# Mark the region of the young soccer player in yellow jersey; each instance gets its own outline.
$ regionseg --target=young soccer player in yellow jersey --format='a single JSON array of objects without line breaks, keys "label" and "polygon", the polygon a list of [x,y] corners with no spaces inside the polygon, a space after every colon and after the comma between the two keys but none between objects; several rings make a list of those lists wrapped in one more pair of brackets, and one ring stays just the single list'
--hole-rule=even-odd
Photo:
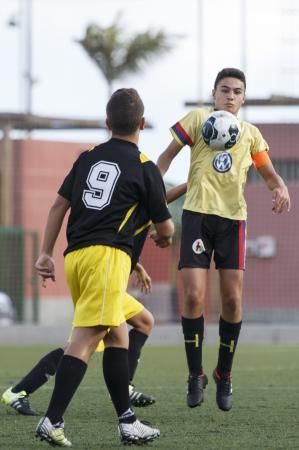
[{"label": "young soccer player in yellow jersey", "polygon": [[73,333],[56,372],[54,389],[46,414],[39,422],[36,429],[36,436],[56,446],[71,447],[71,442],[64,436],[63,416],[85,374],[89,359],[110,328],[109,339],[115,345],[105,351],[103,357],[103,372],[105,381],[118,417],[118,430],[122,443],[144,443],[154,439],[160,435],[159,430],[144,424],[137,420],[130,404],[128,387],[129,383],[128,360],[128,333],[123,310],[123,300],[127,287],[131,264],[131,258],[138,206],[143,204],[156,231],[153,237],[155,244],[162,248],[170,245],[174,229],[166,203],[165,188],[158,168],[138,150],[139,133],[144,127],[144,105],[135,89],[119,89],[111,97],[107,105],[107,124],[112,133],[111,139],[89,151],[83,152],[76,161],[60,187],[57,198],[50,210],[45,230],[41,253],[35,267],[45,283],[48,278],[55,280],[55,267],[52,254],[66,212],[70,209],[67,230],[68,245],[65,254],[65,271],[74,306]]},{"label": "young soccer player in yellow jersey", "polygon": [[[217,388],[216,393],[216,401],[220,410],[227,411],[232,408],[232,365],[242,321],[242,299],[243,275],[245,268],[245,248],[247,211],[243,192],[248,170],[253,163],[272,193],[272,207],[274,214],[290,209],[290,200],[288,190],[283,180],[275,171],[268,154],[268,145],[258,129],[248,122],[241,121],[241,136],[236,145],[224,152],[214,151],[205,144],[201,135],[201,126],[212,110],[207,108],[199,108],[190,112],[170,129],[174,139],[158,159],[158,165],[163,175],[167,171],[172,161],[186,144],[191,148],[191,160],[188,178],[186,200],[183,208],[181,248],[179,265],[184,285],[184,301],[182,321],[186,355],[189,372],[187,398],[187,405],[192,408],[201,404],[203,400],[203,391],[208,381],[202,366],[202,347],[204,332],[204,302],[207,285],[207,274],[213,253],[216,267],[219,271],[221,298],[221,314],[219,322],[220,342],[217,365],[213,373]],[[215,110],[224,110],[236,115],[245,101],[246,80],[243,71],[233,68],[225,68],[218,73],[212,92]],[[225,158],[227,165],[221,164],[221,158]]]}]

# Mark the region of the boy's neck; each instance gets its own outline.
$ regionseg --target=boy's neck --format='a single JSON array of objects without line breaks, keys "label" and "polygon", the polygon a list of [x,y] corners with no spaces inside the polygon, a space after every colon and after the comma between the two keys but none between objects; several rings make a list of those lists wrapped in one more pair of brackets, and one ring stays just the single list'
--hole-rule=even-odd
[{"label": "boy's neck", "polygon": [[139,132],[135,132],[135,133],[128,135],[123,135],[113,134],[112,132],[112,138],[120,139],[126,141],[133,143],[136,145],[138,145],[139,139]]}]

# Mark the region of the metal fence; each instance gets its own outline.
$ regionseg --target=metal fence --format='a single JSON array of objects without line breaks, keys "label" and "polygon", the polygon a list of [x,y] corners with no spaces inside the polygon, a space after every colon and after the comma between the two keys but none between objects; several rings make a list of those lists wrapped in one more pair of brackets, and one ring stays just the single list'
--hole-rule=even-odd
[{"label": "metal fence", "polygon": [[30,231],[26,231],[20,227],[0,227],[0,292],[7,296],[11,301],[13,309],[13,320],[19,323],[27,321],[37,323],[39,315],[39,296],[37,278],[34,269],[34,263],[37,257],[38,245],[38,236],[36,232]]}]

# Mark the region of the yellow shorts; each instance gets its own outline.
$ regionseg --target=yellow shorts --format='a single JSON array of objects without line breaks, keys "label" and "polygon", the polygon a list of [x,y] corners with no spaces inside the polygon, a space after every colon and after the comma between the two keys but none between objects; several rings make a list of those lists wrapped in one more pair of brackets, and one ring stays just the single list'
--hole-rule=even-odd
[{"label": "yellow shorts", "polygon": [[74,307],[74,312],[73,327],[86,327],[99,325],[110,326],[118,326],[125,321],[124,310],[124,300],[128,283],[131,265],[131,259],[126,253],[118,249],[111,247],[99,245],[95,245],[70,252],[65,256],[65,272],[68,285],[70,289]]},{"label": "yellow shorts", "polygon": [[[126,321],[133,317],[139,313],[144,309],[144,306],[138,301],[133,297],[129,294],[127,293],[125,294],[124,303],[124,313],[125,319]],[[104,350],[104,343],[102,340],[98,345],[96,349],[97,352],[103,352]]]}]

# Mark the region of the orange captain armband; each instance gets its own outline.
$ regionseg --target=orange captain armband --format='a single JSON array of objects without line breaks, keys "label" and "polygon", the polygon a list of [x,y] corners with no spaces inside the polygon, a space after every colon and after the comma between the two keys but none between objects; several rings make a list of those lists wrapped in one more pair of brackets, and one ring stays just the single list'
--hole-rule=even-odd
[{"label": "orange captain armband", "polygon": [[253,164],[255,165],[256,169],[258,169],[263,166],[271,162],[271,160],[266,150],[256,153],[252,156]]}]

